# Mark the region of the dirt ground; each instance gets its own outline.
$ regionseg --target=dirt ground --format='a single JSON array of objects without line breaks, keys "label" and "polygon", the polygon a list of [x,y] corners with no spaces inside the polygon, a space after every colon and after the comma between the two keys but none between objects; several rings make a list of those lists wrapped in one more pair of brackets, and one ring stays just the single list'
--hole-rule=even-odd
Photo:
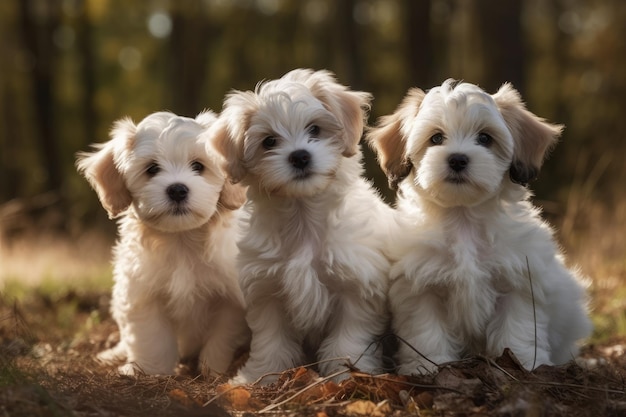
[{"label": "dirt ground", "polygon": [[95,354],[116,341],[117,333],[115,325],[107,313],[107,295],[70,292],[53,297],[33,294],[19,302],[0,299],[0,416],[22,417],[65,416],[250,416],[258,415],[330,417],[335,416],[566,416],[626,416],[626,340],[614,339],[602,344],[583,348],[582,360],[558,367],[541,367],[532,372],[524,371],[509,351],[497,359],[475,358],[444,366],[436,376],[407,378],[391,374],[372,376],[353,370],[349,379],[339,384],[320,378],[313,369],[301,368],[284,372],[277,383],[266,387],[257,386],[231,387],[224,379],[208,379],[198,375],[190,364],[180,366],[178,375],[166,377],[141,376],[129,377],[119,376],[113,368],[101,365],[94,360]]}]

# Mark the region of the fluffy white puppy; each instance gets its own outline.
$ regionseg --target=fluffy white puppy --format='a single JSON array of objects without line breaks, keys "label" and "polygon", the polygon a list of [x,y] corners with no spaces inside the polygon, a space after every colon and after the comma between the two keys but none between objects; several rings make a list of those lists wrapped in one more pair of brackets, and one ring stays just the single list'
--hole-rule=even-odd
[{"label": "fluffy white puppy", "polygon": [[150,114],[136,126],[129,118],[116,122],[108,142],[95,145],[95,152],[78,154],[77,166],[96,191],[102,204],[111,218],[120,216],[118,241],[114,249],[114,283],[111,310],[120,330],[120,342],[114,347],[99,354],[98,358],[107,363],[126,361],[119,369],[122,374],[134,374],[137,369],[148,374],[172,374],[180,357],[198,356],[200,370],[205,374],[226,372],[237,348],[246,342],[247,331],[243,298],[237,282],[236,260],[237,210],[245,201],[245,189],[225,181],[220,154],[205,144],[200,134],[212,126],[216,118],[212,112],[204,112],[195,119],[180,117],[168,112]]},{"label": "fluffy white puppy", "polygon": [[227,96],[220,119],[216,145],[226,158],[229,177],[248,186],[248,208],[250,216],[246,234],[239,243],[239,260],[240,282],[248,308],[247,320],[252,332],[250,357],[234,381],[241,383],[253,381],[262,376],[307,363],[304,345],[315,351],[322,374],[329,375],[342,370],[347,359],[363,371],[374,372],[381,370],[381,350],[372,345],[385,330],[388,317],[386,308],[389,262],[384,252],[392,211],[362,177],[360,141],[371,97],[368,93],[351,91],[339,84],[330,72],[296,69],[279,79],[259,84],[255,91],[234,91]]},{"label": "fluffy white puppy", "polygon": [[397,261],[392,268],[389,298],[393,330],[411,346],[401,343],[398,355],[399,373],[409,374],[436,371],[436,365],[474,354],[499,355],[509,347],[527,370],[542,364],[561,364],[577,355],[576,342],[590,333],[591,327],[585,308],[585,295],[575,272],[567,269],[550,227],[540,217],[539,210],[531,205],[525,184],[537,175],[546,153],[555,143],[562,130],[527,111],[517,91],[505,83],[493,97],[473,84],[448,81],[426,93],[416,88],[409,92],[394,114],[382,118],[377,126],[368,133],[368,141],[375,149],[392,186],[399,185],[398,208],[407,223],[393,245]]}]

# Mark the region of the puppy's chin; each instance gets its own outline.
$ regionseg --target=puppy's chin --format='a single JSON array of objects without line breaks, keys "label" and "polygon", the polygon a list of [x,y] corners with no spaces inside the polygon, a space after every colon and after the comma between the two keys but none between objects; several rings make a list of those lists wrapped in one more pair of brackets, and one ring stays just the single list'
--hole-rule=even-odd
[{"label": "puppy's chin", "polygon": [[505,177],[506,165],[492,158],[481,158],[481,155],[474,155],[468,168],[460,172],[456,172],[449,167],[447,162],[448,154],[425,156],[418,167],[414,185],[421,196],[442,207],[469,207],[477,205],[489,199],[497,196],[501,189]]},{"label": "puppy's chin", "polygon": [[264,187],[269,194],[281,197],[292,198],[303,198],[312,197],[324,192],[330,183],[331,179],[330,176],[319,174],[310,174],[296,177],[280,185],[276,184],[269,186],[269,184],[264,184]]},{"label": "puppy's chin", "polygon": [[135,195],[133,206],[138,217],[145,224],[154,229],[165,232],[182,232],[197,228],[207,223],[216,211],[219,197],[219,189],[217,184],[213,185],[206,183],[198,177],[196,181],[190,180],[186,182],[191,191],[186,201],[176,202],[168,198],[165,191],[168,183],[164,184],[158,182],[150,184],[142,188],[140,192]]},{"label": "puppy's chin", "polygon": [[193,211],[187,207],[173,207],[161,211],[153,209],[142,210],[140,206],[136,206],[136,211],[140,220],[145,224],[154,229],[159,231],[171,233],[182,232],[192,230],[200,227],[207,223],[211,217],[213,213],[206,210],[200,211]]},{"label": "puppy's chin", "polygon": [[468,182],[453,183],[447,181],[443,181],[438,184],[418,190],[419,194],[424,198],[444,208],[461,207],[470,207],[475,206],[489,199],[491,193],[475,185]]}]

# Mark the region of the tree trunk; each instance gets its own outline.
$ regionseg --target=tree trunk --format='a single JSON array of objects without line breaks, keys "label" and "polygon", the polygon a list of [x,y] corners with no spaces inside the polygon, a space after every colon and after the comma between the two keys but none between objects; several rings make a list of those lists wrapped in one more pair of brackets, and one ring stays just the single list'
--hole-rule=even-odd
[{"label": "tree trunk", "polygon": [[342,74],[340,82],[358,90],[363,87],[363,76],[362,72],[361,57],[358,46],[359,40],[358,29],[355,22],[353,14],[355,5],[355,0],[342,0],[335,3],[336,11],[336,29],[337,55],[335,59],[340,73]]},{"label": "tree trunk", "polygon": [[62,167],[60,159],[56,132],[53,90],[55,57],[54,56],[55,47],[53,43],[53,33],[59,22],[60,3],[55,0],[44,1],[19,0],[21,34],[23,43],[27,50],[32,54],[35,64],[31,74],[31,81],[33,98],[35,130],[39,153],[46,174],[45,181],[41,188],[47,190],[60,190],[63,179]]},{"label": "tree trunk", "polygon": [[404,0],[404,28],[407,40],[406,51],[408,71],[408,87],[418,86],[422,88],[429,88],[435,81],[433,74],[434,61],[432,43],[430,33],[430,16],[431,0]]},{"label": "tree trunk", "polygon": [[208,50],[212,38],[208,18],[204,12],[202,2],[190,1],[172,3],[172,29],[170,41],[170,84],[172,111],[178,114],[193,117],[207,105],[202,102],[206,74]]},{"label": "tree trunk", "polygon": [[83,91],[81,108],[84,131],[83,144],[85,145],[102,140],[97,135],[98,118],[94,100],[96,89],[96,61],[94,51],[96,48],[93,41],[93,28],[89,18],[87,0],[82,0],[78,19],[77,30],[77,46],[81,61],[81,75]]},{"label": "tree trunk", "polygon": [[483,47],[483,57],[485,64],[483,68],[483,88],[493,91],[506,81],[510,82],[520,91],[524,92],[525,56],[526,56],[521,23],[523,0],[480,0],[478,5],[480,8],[475,15],[478,24],[476,27],[480,28]]}]

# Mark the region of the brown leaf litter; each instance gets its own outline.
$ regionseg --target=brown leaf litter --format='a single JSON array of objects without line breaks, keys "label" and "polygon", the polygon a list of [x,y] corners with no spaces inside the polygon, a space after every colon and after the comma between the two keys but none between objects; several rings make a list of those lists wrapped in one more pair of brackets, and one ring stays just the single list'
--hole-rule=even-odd
[{"label": "brown leaf litter", "polygon": [[348,379],[338,384],[327,378],[320,377],[312,367],[301,367],[283,372],[275,383],[268,386],[253,385],[235,386],[229,385],[226,378],[206,378],[198,375],[192,364],[182,364],[175,376],[150,376],[128,377],[118,375],[113,367],[104,366],[93,360],[96,353],[115,341],[115,324],[109,319],[95,323],[92,316],[96,301],[78,309],[69,328],[52,327],[48,321],[61,307],[54,303],[43,303],[36,299],[22,304],[8,303],[0,298],[0,416],[30,417],[49,416],[178,416],[253,416],[257,415],[330,417],[339,416],[452,416],[456,417],[501,416],[566,416],[570,417],[597,416],[626,416],[626,367],[625,340],[617,339],[600,346],[586,346],[580,360],[560,366],[542,366],[531,372],[525,370],[509,350],[497,359],[473,358],[442,366],[437,374],[411,377],[389,374],[373,376],[353,370]]}]

